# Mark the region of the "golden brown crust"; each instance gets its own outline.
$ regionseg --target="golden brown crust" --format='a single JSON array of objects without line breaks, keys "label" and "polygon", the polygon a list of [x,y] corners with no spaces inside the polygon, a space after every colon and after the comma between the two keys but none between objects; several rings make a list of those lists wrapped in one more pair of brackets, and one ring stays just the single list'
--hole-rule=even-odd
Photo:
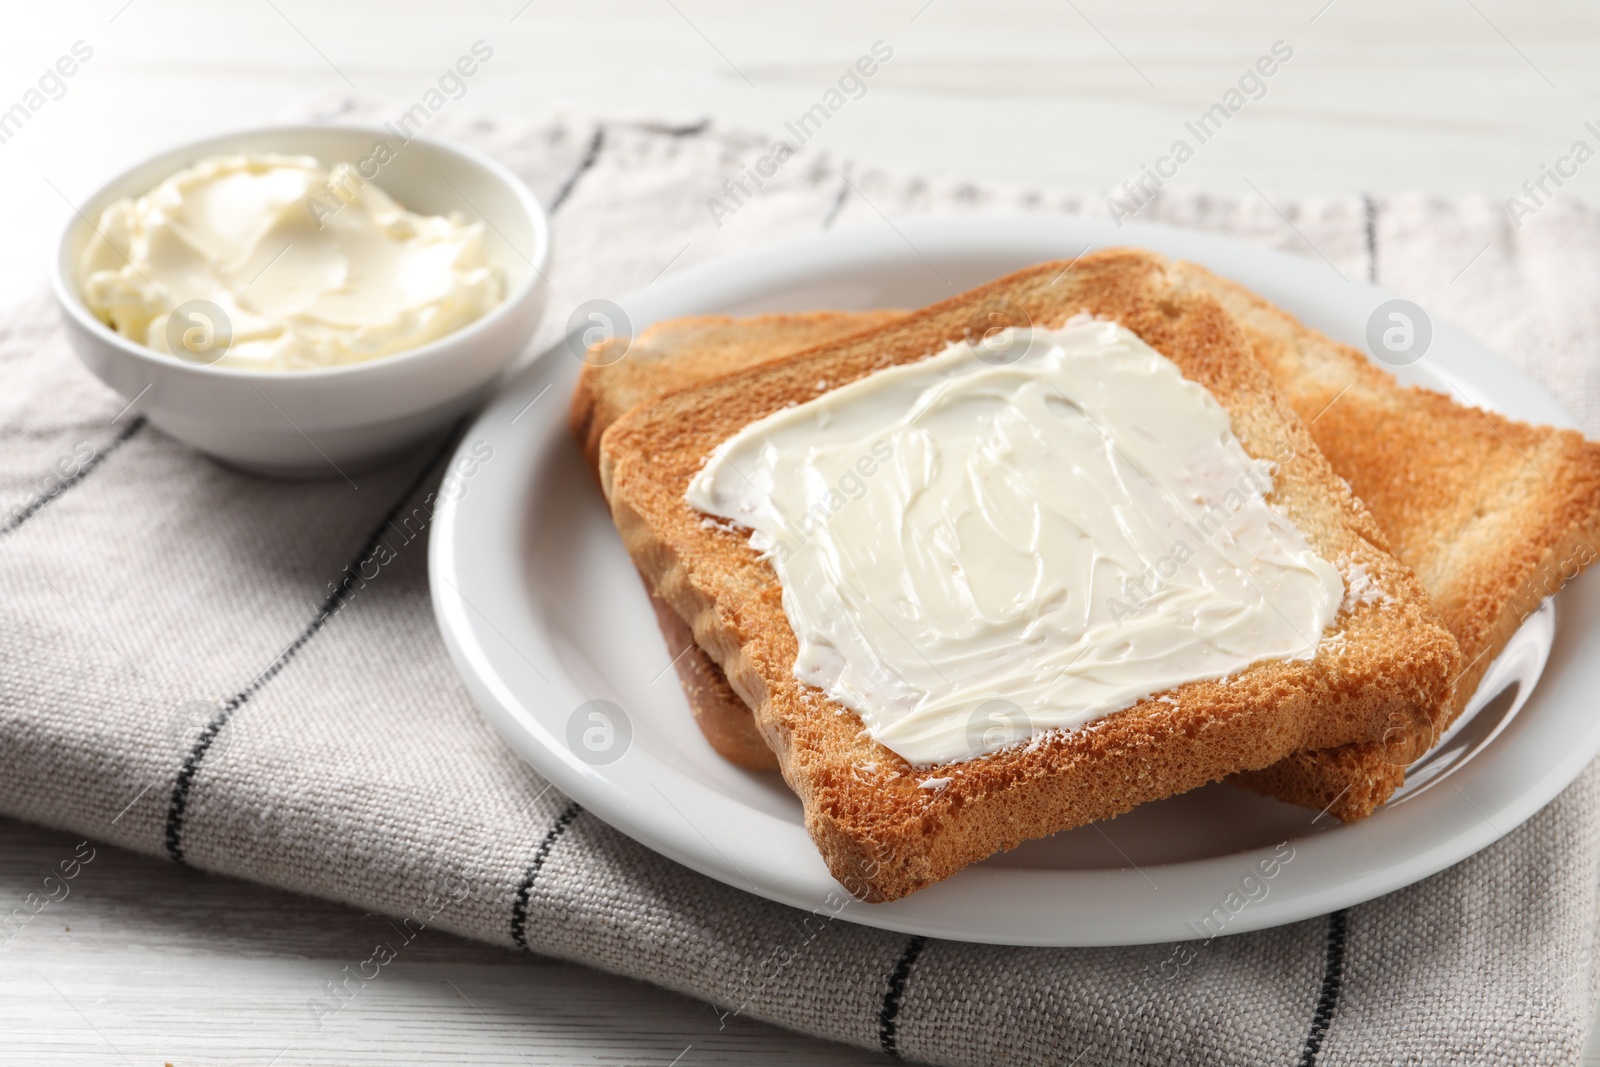
[{"label": "golden brown crust", "polygon": [[894,309],[862,312],[819,311],[796,314],[769,314],[738,319],[726,316],[697,316],[664,321],[648,328],[635,339],[613,338],[590,351],[576,385],[569,412],[569,426],[592,469],[598,469],[599,443],[604,430],[633,407],[695,384],[881,325],[905,314]]},{"label": "golden brown crust", "polygon": [[[807,827],[837,879],[868,900],[893,900],[1020,841],[1121,813],[1144,801],[1181,792],[1243,769],[1262,768],[1300,749],[1380,739],[1395,714],[1428,718],[1446,697],[1457,660],[1454,642],[1432,619],[1415,576],[1383,550],[1380,529],[1315,447],[1304,426],[1281,399],[1228,314],[1159,256],[1117,249],[1023,271],[871,331],[699,386],[634,409],[601,435],[600,474],[617,526],[640,571],[684,620],[747,705],[806,811]],[[1281,458],[1273,498],[1325,558],[1361,563],[1389,599],[1339,615],[1339,640],[1326,641],[1314,661],[1258,663],[1228,681],[1192,683],[1170,691],[1176,706],[1150,699],[1074,733],[1057,733],[983,759],[918,770],[863,735],[859,719],[793,679],[796,644],[774,575],[739,534],[704,522],[682,499],[688,481],[715,445],[774,410],[894,364],[917,360],[968,334],[973,320],[996,303],[1049,327],[1082,310],[1115,319],[1163,352],[1229,410],[1235,434],[1251,456]],[[924,778],[950,778],[942,789],[919,788]]]},{"label": "golden brown crust", "polygon": [[1386,800],[1404,782],[1404,761],[1392,758],[1380,743],[1366,743],[1295,753],[1266,768],[1234,776],[1231,781],[1264,795],[1329,814],[1343,821],[1366,817]]},{"label": "golden brown crust", "polygon": [[1405,742],[1298,758],[1288,765],[1240,776],[1240,785],[1315,808],[1346,789],[1331,811],[1346,820],[1368,816],[1401,782],[1395,768],[1422,754],[1470,700],[1488,667],[1528,614],[1600,553],[1600,447],[1575,432],[1520,423],[1425,389],[1401,386],[1360,352],[1314,331],[1242,286],[1187,263],[1178,268],[1195,284],[1206,288],[1241,325],[1256,355],[1309,426],[1318,445],[1387,532],[1392,552],[1413,568],[1429,595],[1437,616],[1457,639],[1463,662],[1454,697],[1438,720],[1406,730]]},{"label": "golden brown crust", "polygon": [[[652,325],[631,341],[613,339],[595,348],[579,377],[570,406],[569,426],[597,480],[600,438],[606,428],[635,406],[721,376],[876,327],[905,314],[895,310],[844,312],[824,310],[798,314],[768,314],[749,317],[703,316],[669,320]],[[777,759],[757,730],[750,708],[730,689],[720,667],[695,645],[688,625],[650,590],[650,598],[695,722],[712,748],[732,763],[750,770],[777,770]]]},{"label": "golden brown crust", "polygon": [[745,769],[769,771],[778,769],[778,759],[756,729],[750,708],[732,691],[720,667],[700,650],[689,627],[672,607],[651,593],[650,599],[691,712],[705,739],[720,756]]}]

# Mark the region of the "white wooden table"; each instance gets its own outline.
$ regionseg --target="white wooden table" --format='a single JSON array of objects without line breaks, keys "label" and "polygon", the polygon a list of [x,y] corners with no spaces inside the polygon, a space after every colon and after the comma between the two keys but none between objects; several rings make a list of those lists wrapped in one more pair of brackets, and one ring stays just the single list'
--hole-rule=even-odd
[{"label": "white wooden table", "polygon": [[[392,933],[384,918],[102,847],[59,902],[48,905],[0,947],[0,1063],[38,1065],[105,1063],[185,1067],[208,1064],[296,1067],[311,1064],[411,1065],[424,1063],[649,1065],[695,1067],[711,1064],[844,1065],[885,1062],[881,1056],[787,1033],[751,1020],[731,1017],[723,1028],[709,1005],[622,978],[427,931],[336,1014],[318,1015],[311,1005],[328,1003],[326,985]],[[8,912],[82,841],[77,837],[0,819],[0,900]]]},{"label": "white wooden table", "polygon": [[[1295,53],[1254,100],[1182,170],[1186,184],[1284,195],[1413,189],[1512,196],[1600,116],[1600,8],[1590,3],[1445,0],[1398,6],[1363,0],[1270,0],[1226,5],[1038,0],[836,0],[757,11],[736,0],[452,0],[448,3],[281,0],[87,0],[72,5],[10,5],[0,43],[0,113],[11,107],[78,40],[94,51],[56,93],[0,142],[0,304],[36,289],[63,213],[112,171],[167,143],[272,119],[309,100],[349,92],[412,100],[476,39],[496,49],[458,108],[531,113],[562,102],[593,111],[704,116],[778,133],[851,61],[879,39],[896,50],[867,93],[823,128],[816,145],[880,164],[1095,189],[1116,185],[1152,160],[1278,39]],[[379,918],[102,849],[87,878],[0,949],[0,1062],[186,1064],[489,1062],[498,1063],[845,1063],[876,1058],[739,1020],[721,1031],[710,1009],[661,990],[436,935],[324,1028],[313,1045],[284,1050],[310,999],[381,923]],[[71,852],[77,838],[0,820],[0,911],[30,892],[40,872]],[[1600,200],[1600,167],[1585,168],[1559,195]]]}]

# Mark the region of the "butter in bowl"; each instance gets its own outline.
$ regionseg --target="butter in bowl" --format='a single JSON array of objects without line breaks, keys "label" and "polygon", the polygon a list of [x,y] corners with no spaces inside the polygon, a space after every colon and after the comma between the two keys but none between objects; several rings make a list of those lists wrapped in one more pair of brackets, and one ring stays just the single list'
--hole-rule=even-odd
[{"label": "butter in bowl", "polygon": [[234,466],[281,477],[334,477],[381,463],[473,408],[529,341],[543,308],[549,241],[547,219],[525,184],[496,163],[464,149],[426,138],[397,143],[385,129],[353,127],[294,127],[233,134],[166,152],[110,181],[68,222],[52,275],[75,351],[95,373],[130,401],[159,429]]}]

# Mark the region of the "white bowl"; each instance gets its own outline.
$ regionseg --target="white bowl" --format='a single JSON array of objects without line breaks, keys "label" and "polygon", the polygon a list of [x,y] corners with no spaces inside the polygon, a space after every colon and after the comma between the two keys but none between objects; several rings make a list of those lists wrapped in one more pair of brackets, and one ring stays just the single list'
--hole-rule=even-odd
[{"label": "white bowl", "polygon": [[[416,137],[402,146],[388,129],[356,126],[297,126],[259,129],[214,137],[166,151],[120,174],[100,188],[66,224],[51,274],[72,347],[87,367],[165,433],[234,466],[278,477],[334,477],[375,466],[472,409],[487,395],[501,371],[523,351],[538,324],[546,297],[550,239],[547,217],[529,189],[507,169],[478,153],[436,140]],[[227,153],[270,152],[309,154],[327,165],[366,158],[380,139],[396,151],[376,176],[375,183],[410,210],[428,215],[456,211],[487,223],[486,251],[507,278],[507,298],[485,316],[456,332],[418,348],[367,362],[316,370],[271,371],[192,363],[145,347],[112,331],[88,310],[81,296],[80,257],[104,207],[122,197],[143,195],[173,173],[203,157]]]}]

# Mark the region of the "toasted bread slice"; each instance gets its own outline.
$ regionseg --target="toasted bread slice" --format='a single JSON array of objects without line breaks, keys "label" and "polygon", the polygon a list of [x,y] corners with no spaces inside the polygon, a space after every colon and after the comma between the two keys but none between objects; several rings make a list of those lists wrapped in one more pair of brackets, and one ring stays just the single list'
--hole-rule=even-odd
[{"label": "toasted bread slice", "polygon": [[[591,467],[598,470],[600,437],[607,428],[630,409],[692,385],[836,339],[875,328],[905,314],[896,310],[857,312],[820,311],[796,314],[769,314],[746,318],[704,316],[669,320],[649,327],[636,338],[614,337],[590,349],[576,385],[569,414],[571,429]],[[692,363],[683,356],[693,353]]]},{"label": "toasted bread slice", "polygon": [[[1513,422],[1423,390],[1404,388],[1358,351],[1331,341],[1247,289],[1186,263],[1181,267],[1228,309],[1331,463],[1370,507],[1398,557],[1414,569],[1434,603],[1435,613],[1458,641],[1463,662],[1454,695],[1439,722],[1391,733],[1390,744],[1297,753],[1270,768],[1235,776],[1236,784],[1354,821],[1371,813],[1402,783],[1404,763],[1448,726],[1471,699],[1488,667],[1529,613],[1600,554],[1595,528],[1600,508],[1600,446],[1573,433]],[[720,669],[693,643],[692,633],[675,613],[666,613],[661,626],[681,669],[698,680],[684,682],[702,728],[718,750],[745,767],[762,768],[777,765],[761,741],[748,707],[726,688],[697,681]],[[750,323],[752,345],[739,351],[747,367],[789,355],[813,344],[818,324],[846,333],[881,323],[885,314],[824,312],[806,329],[787,330],[807,315],[716,322],[719,347],[738,346],[741,327]],[[686,388],[732,368],[724,361],[710,373],[687,345],[674,352],[664,389]],[[692,323],[676,323],[661,347],[695,336]],[[611,387],[605,377],[594,377],[592,388],[603,391]],[[1504,492],[1521,470],[1521,490]],[[1404,439],[1389,435],[1398,426]]]},{"label": "toasted bread slice", "polygon": [[1237,781],[1260,792],[1350,819],[1367,816],[1402,783],[1404,765],[1424,753],[1471,699],[1485,672],[1528,614],[1600,553],[1600,447],[1574,431],[1528,425],[1465,404],[1437,392],[1401,385],[1359,351],[1329,339],[1247,289],[1191,264],[1179,264],[1184,279],[1214,296],[1242,328],[1255,354],[1309,427],[1317,445],[1383,527],[1395,555],[1412,567],[1429,595],[1435,614],[1457,639],[1463,659],[1454,697],[1437,720],[1405,725],[1390,734],[1388,745],[1363,745],[1332,752],[1304,752],[1270,768],[1241,775]]},{"label": "toasted bread slice", "polygon": [[[634,407],[707,380],[881,325],[905,313],[884,310],[853,313],[825,311],[789,315],[773,314],[737,319],[725,316],[707,316],[670,320],[650,326],[636,338],[617,337],[593,347],[581,372],[571,402],[569,426],[598,478],[600,438],[606,428]],[[749,770],[776,770],[778,760],[756,729],[749,707],[729,688],[719,666],[698,648],[686,623],[651,592],[651,600],[691,711],[707,742],[725,759]]]},{"label": "toasted bread slice", "polygon": [[672,607],[650,592],[649,597],[686,699],[696,724],[711,747],[724,759],[748,770],[775,770],[778,766],[777,758],[757,729],[750,708],[730,687],[720,667],[699,648],[689,627]]},{"label": "toasted bread slice", "polygon": [[[873,330],[695,387],[630,411],[602,435],[599,473],[619,531],[641,573],[684,620],[747,705],[804,808],[809,832],[837,880],[867,901],[895,900],[994,852],[1246,770],[1263,768],[1299,750],[1379,740],[1396,719],[1430,721],[1447,698],[1458,658],[1454,640],[1432,617],[1415,576],[1389,554],[1377,524],[1324,459],[1219,304],[1158,255],[1118,250],[1031,268]],[[1312,660],[1257,662],[1229,679],[1188,683],[1075,731],[1049,733],[983,758],[918,770],[864,734],[859,718],[793,677],[797,646],[774,574],[741,533],[704,520],[683,498],[689,481],[715,447],[746,425],[785,406],[892,365],[913,362],[968,336],[970,322],[997,302],[1037,325],[1053,327],[1082,310],[1119,322],[1164,354],[1227,409],[1244,451],[1258,458],[1294,453],[1279,469],[1270,501],[1288,515],[1322,557],[1365,572],[1378,594],[1348,602]],[[921,780],[945,780],[942,788],[920,788]]]}]

